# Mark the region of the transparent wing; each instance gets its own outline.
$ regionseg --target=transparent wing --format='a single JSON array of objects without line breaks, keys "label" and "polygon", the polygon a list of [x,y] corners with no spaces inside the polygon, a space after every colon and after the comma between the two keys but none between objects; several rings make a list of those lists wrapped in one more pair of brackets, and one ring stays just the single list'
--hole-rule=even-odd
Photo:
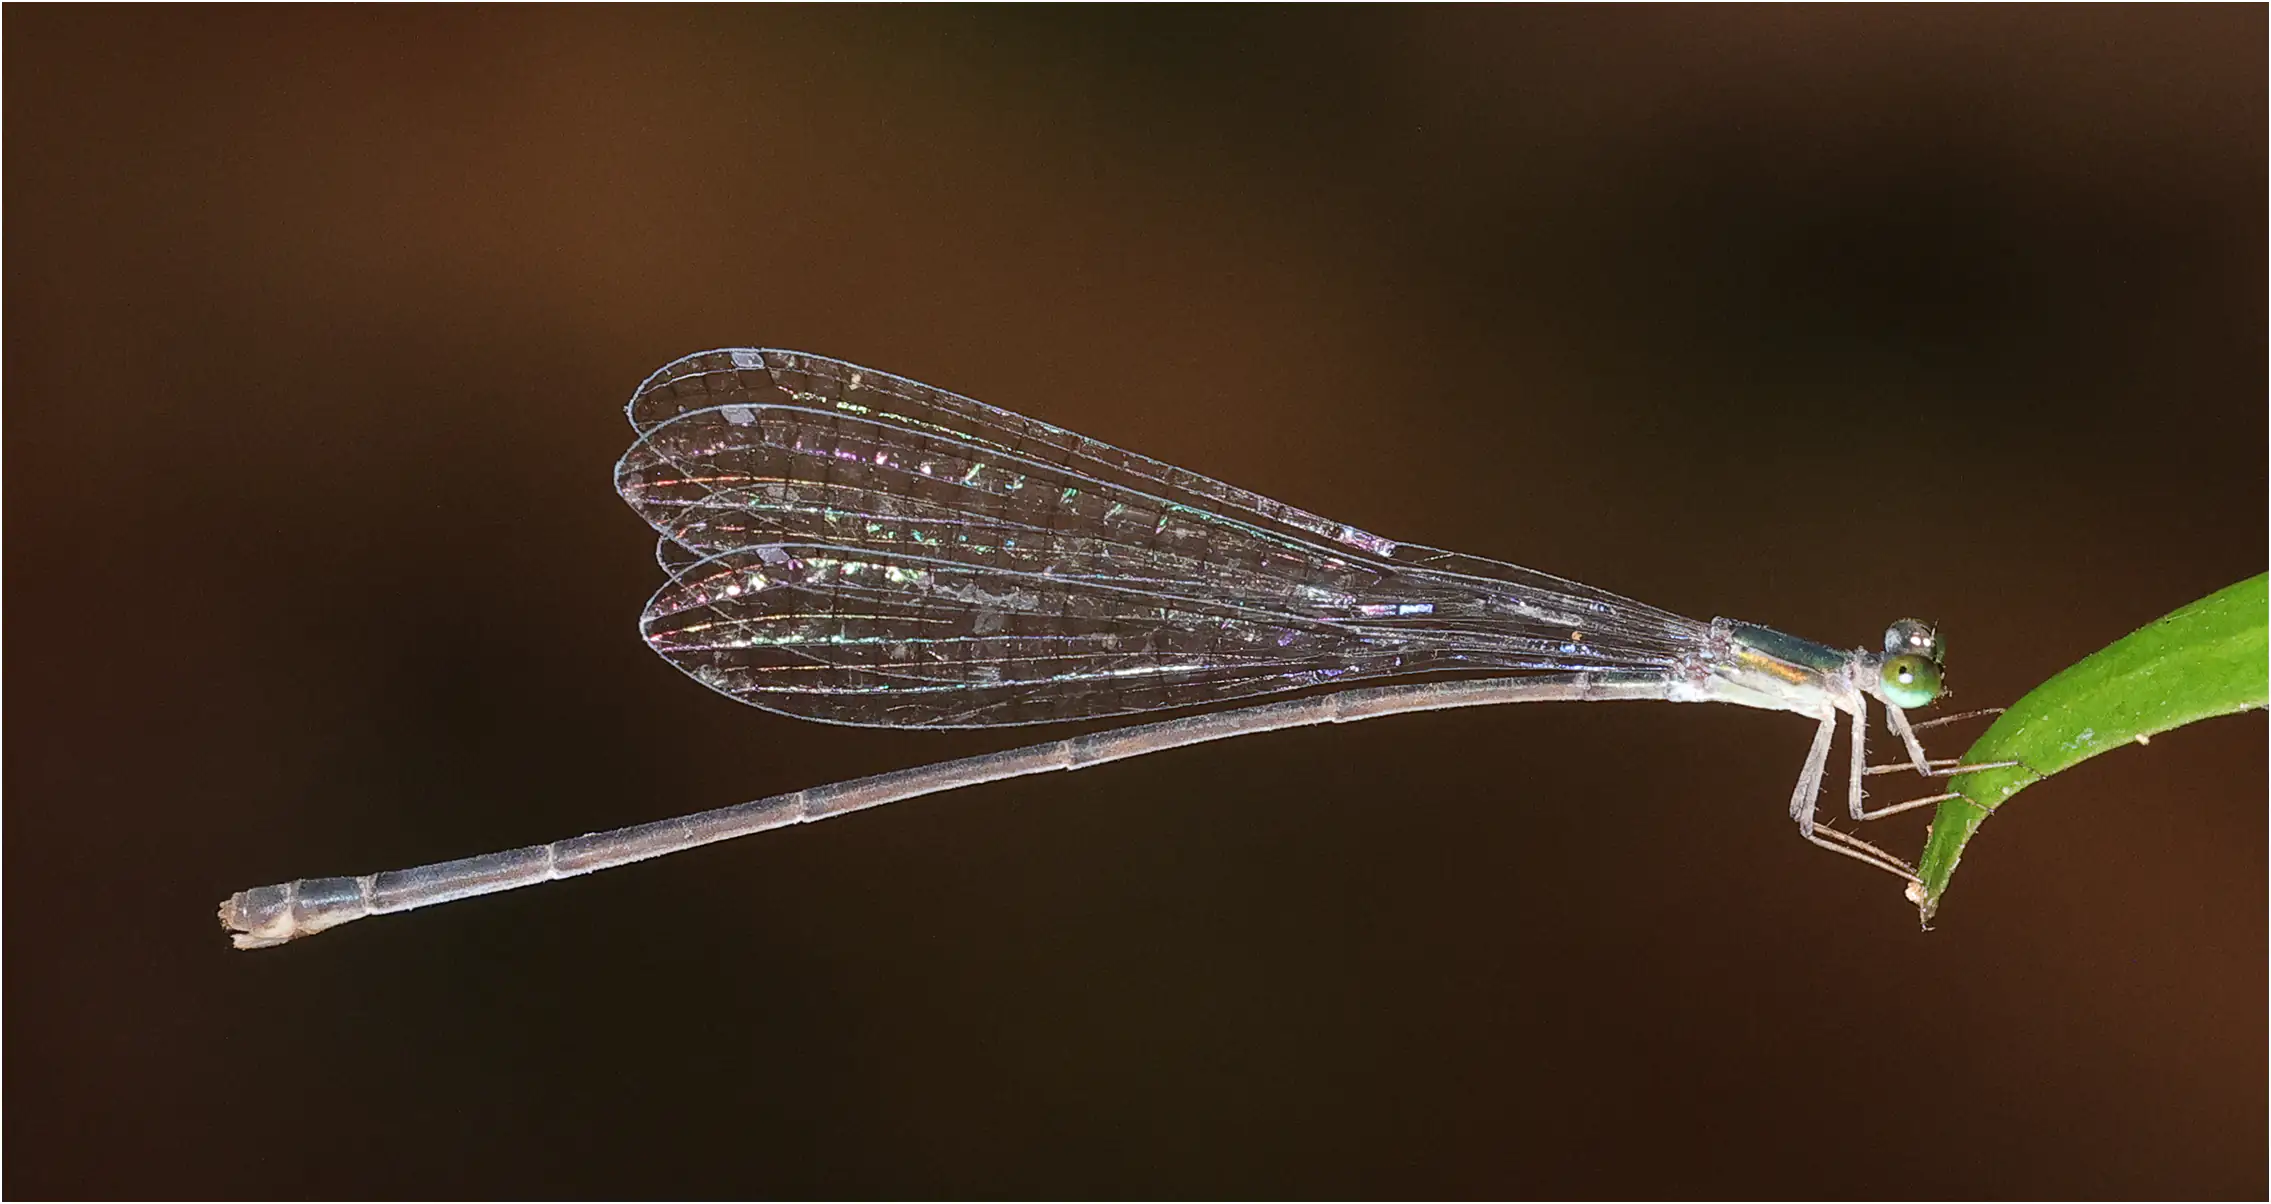
[{"label": "transparent wing", "polygon": [[1707,632],[1703,625],[1591,588],[1510,565],[1392,542],[1146,457],[904,379],[801,353],[735,349],[687,357],[652,376],[628,407],[639,438],[616,469],[620,494],[662,536],[656,558],[673,580],[650,603],[643,623],[652,647],[692,676],[745,702],[810,719],[895,726],[986,726],[1096,717],[1194,705],[1334,682],[1418,673],[1667,668]]},{"label": "transparent wing", "polygon": [[1207,598],[871,549],[771,544],[715,555],[683,570],[650,603],[642,624],[650,646],[698,680],[737,699],[805,718],[893,726],[997,726],[1149,711],[1351,680],[1468,666],[1465,658],[1393,629],[1357,630],[1303,616]]}]

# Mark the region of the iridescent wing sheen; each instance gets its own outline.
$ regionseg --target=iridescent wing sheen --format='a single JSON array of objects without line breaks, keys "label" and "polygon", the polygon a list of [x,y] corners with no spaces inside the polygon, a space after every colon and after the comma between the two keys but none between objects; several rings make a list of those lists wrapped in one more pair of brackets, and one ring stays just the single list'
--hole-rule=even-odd
[{"label": "iridescent wing sheen", "polygon": [[1097,717],[1196,705],[1332,683],[1425,673],[1668,668],[1706,632],[1703,625],[1608,593],[1515,566],[1389,541],[1226,484],[941,390],[833,360],[792,352],[740,348],[689,356],[655,373],[629,403],[638,439],[616,468],[619,493],[661,536],[656,558],[671,577],[642,619],[650,646],[692,676],[746,703],[810,719],[887,726],[993,726]]}]

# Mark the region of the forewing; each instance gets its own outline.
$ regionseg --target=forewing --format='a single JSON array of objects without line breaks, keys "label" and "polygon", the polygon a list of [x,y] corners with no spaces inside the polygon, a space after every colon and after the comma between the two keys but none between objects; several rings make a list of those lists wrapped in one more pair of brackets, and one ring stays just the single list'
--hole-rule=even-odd
[{"label": "forewing", "polygon": [[1228,602],[869,549],[769,544],[720,554],[681,569],[649,604],[641,625],[650,646],[695,679],[740,701],[809,719],[892,726],[992,726],[1099,717],[1193,705],[1356,679],[1460,667],[1456,657],[1389,629],[1366,633],[1298,616],[1240,607]]}]

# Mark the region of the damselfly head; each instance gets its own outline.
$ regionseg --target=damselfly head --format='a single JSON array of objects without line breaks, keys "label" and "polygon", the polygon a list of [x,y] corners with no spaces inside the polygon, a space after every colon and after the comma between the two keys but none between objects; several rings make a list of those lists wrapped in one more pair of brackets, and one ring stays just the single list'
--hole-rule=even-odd
[{"label": "damselfly head", "polygon": [[1928,705],[1938,697],[1943,687],[1942,663],[1946,649],[1935,628],[1918,620],[1902,619],[1887,629],[1885,641],[1885,655],[1879,666],[1882,695],[1890,705],[1906,710]]}]

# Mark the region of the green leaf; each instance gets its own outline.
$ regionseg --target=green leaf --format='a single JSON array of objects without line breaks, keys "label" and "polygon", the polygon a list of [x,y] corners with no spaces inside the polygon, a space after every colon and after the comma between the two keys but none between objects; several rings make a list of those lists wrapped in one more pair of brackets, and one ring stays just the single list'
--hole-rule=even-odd
[{"label": "green leaf", "polygon": [[2175,611],[2060,672],[2008,709],[1963,756],[1966,763],[2018,760],[2020,766],[1954,777],[1949,788],[1961,796],[1939,804],[1911,895],[1927,923],[1937,909],[1965,847],[1991,810],[2032,784],[2097,755],[2198,720],[2271,705],[2271,673],[2267,673],[2267,577],[2261,573]]}]

